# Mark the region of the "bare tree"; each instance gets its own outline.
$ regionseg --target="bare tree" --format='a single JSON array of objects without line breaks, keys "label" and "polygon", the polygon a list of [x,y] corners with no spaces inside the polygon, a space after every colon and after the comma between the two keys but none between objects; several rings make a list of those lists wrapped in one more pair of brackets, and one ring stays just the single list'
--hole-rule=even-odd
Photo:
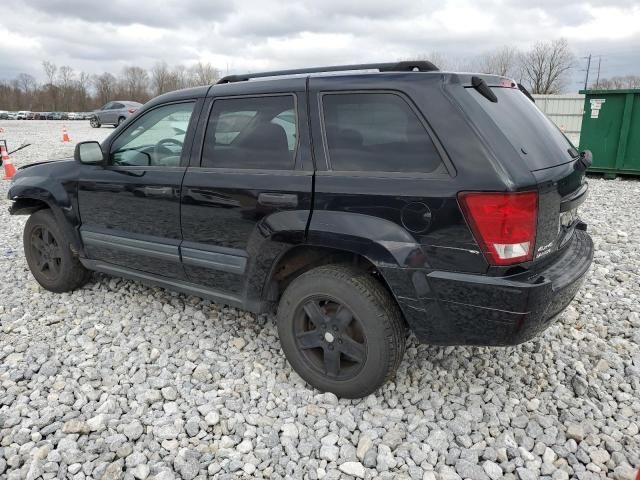
[{"label": "bare tree", "polygon": [[59,68],[58,77],[58,84],[61,94],[61,106],[65,111],[69,111],[73,100],[74,91],[75,73],[73,69],[70,66],[64,65]]},{"label": "bare tree", "polygon": [[488,52],[480,56],[474,69],[482,73],[499,75],[519,79],[520,76],[519,59],[520,54],[516,48],[509,46],[505,46],[494,52]]},{"label": "bare tree", "polygon": [[55,84],[56,80],[57,66],[52,62],[44,60],[42,63],[45,74],[48,80],[47,89],[49,93],[49,97],[51,108],[55,109],[56,107],[58,96],[57,88]]},{"label": "bare tree", "polygon": [[93,84],[95,91],[97,101],[96,106],[101,106],[112,100],[116,92],[118,82],[115,76],[110,73],[106,72],[98,76],[93,76]]},{"label": "bare tree", "polygon": [[81,111],[87,110],[87,106],[89,97],[89,87],[91,82],[91,78],[89,74],[85,72],[80,72],[79,78],[76,83],[77,87],[77,100],[76,104],[78,109]]},{"label": "bare tree", "polygon": [[151,70],[151,87],[154,94],[158,95],[169,91],[170,76],[169,67],[165,61],[161,61],[156,63]]},{"label": "bare tree", "polygon": [[49,85],[50,84],[54,84],[55,82],[57,70],[57,66],[52,62],[46,60],[42,62],[43,68],[47,77]]},{"label": "bare tree", "polygon": [[36,80],[31,74],[21,73],[17,75],[17,80],[21,90],[27,94],[35,90],[36,86]]},{"label": "bare tree", "polygon": [[203,63],[200,61],[191,68],[191,69],[195,86],[196,85],[210,85],[216,82],[220,78],[220,74],[218,70],[209,63]]},{"label": "bare tree", "polygon": [[561,92],[565,84],[567,74],[574,65],[574,56],[570,51],[568,43],[566,39],[559,39],[546,42],[538,42],[528,51],[521,55],[522,74],[524,82],[528,85],[530,92],[536,94],[552,94]]},{"label": "bare tree", "polygon": [[149,97],[148,90],[148,76],[147,71],[137,66],[128,66],[123,69],[122,83],[123,93],[127,96],[127,100],[132,100],[142,102],[147,101]]},{"label": "bare tree", "polygon": [[634,75],[628,75],[626,76],[616,76],[606,79],[600,79],[596,85],[595,83],[591,85],[591,88],[603,89],[625,89],[640,88],[640,76]]},{"label": "bare tree", "polygon": [[119,99],[128,99],[143,102],[148,101],[150,93],[154,95],[178,89],[197,85],[214,83],[218,77],[218,72],[211,64],[200,62],[188,68],[181,64],[169,65],[161,60],[148,70],[135,66],[125,67],[118,76],[108,72],[97,75],[90,75],[85,72],[78,72],[68,65],[58,66],[50,61],[42,61],[45,79],[40,86],[33,76],[25,73],[19,74],[12,79],[0,80],[0,108],[10,110],[53,111],[57,110],[74,111],[84,111],[102,106],[108,102]]},{"label": "bare tree", "polygon": [[469,71],[473,70],[471,61],[467,58],[463,57],[449,56],[437,51],[433,51],[427,54],[421,54],[408,58],[404,58],[401,60],[418,61],[428,61],[432,63],[442,71]]}]

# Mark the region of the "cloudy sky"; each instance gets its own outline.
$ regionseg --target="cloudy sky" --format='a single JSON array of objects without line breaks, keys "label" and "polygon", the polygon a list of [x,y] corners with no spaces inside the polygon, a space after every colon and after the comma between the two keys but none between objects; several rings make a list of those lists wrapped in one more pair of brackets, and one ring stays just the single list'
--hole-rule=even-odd
[{"label": "cloudy sky", "polygon": [[[199,60],[211,62],[224,73],[291,67],[393,60],[436,52],[447,57],[464,60],[506,44],[525,49],[536,41],[566,37],[578,59],[589,53],[602,56],[602,76],[640,74],[640,3],[636,0],[421,0],[329,0],[307,1],[268,0],[102,0],[0,0],[0,78],[10,78],[22,71],[43,79],[41,63],[45,59],[91,73],[120,71],[123,66],[133,64],[149,67],[159,60],[190,65]],[[582,63],[574,71],[569,90],[575,90],[584,75]]]}]

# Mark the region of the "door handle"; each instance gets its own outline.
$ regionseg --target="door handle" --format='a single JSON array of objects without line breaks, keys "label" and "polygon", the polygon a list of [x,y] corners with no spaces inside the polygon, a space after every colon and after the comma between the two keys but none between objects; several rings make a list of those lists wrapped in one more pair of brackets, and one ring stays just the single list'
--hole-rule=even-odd
[{"label": "door handle", "polygon": [[258,204],[263,206],[278,207],[298,207],[298,198],[296,194],[265,193],[260,193],[258,196]]}]

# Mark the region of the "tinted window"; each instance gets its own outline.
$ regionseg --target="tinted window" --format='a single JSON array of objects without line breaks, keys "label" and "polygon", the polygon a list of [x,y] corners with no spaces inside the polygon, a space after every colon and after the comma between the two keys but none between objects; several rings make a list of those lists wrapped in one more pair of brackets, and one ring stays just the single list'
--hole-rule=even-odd
[{"label": "tinted window", "polygon": [[202,162],[203,167],[216,167],[258,169],[293,169],[297,139],[297,125],[293,95],[248,98],[222,99],[214,102],[206,134]]},{"label": "tinted window", "polygon": [[573,160],[568,151],[572,146],[570,142],[558,128],[518,89],[497,87],[492,89],[498,100],[496,103],[490,102],[473,88],[466,89],[489,116],[514,147],[520,154],[529,169],[534,170],[545,168]]},{"label": "tinted window", "polygon": [[329,94],[323,96],[323,106],[326,136],[331,168],[340,171],[418,172],[435,173],[446,173],[437,150],[423,125],[405,100],[398,95],[382,93],[358,93],[356,94]]},{"label": "tinted window", "polygon": [[125,105],[121,103],[114,103],[111,107],[111,109],[121,109],[125,107]]},{"label": "tinted window", "polygon": [[183,144],[194,105],[193,103],[181,103],[168,105],[154,109],[135,120],[112,144],[110,158],[110,163],[114,165],[127,166],[179,166],[182,152]]}]

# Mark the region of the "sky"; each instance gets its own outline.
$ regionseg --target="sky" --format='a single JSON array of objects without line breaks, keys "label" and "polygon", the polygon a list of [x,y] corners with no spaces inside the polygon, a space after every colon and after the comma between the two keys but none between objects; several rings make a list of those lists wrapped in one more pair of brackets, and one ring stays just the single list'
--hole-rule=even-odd
[{"label": "sky", "polygon": [[258,0],[102,0],[0,0],[0,78],[12,78],[22,71],[43,80],[42,60],[48,60],[90,73],[118,72],[126,65],[138,65],[148,68],[160,60],[188,65],[198,61],[211,62],[224,74],[274,69],[337,64],[392,61],[437,53],[442,57],[465,60],[508,44],[525,50],[537,41],[565,37],[578,61],[567,86],[567,91],[576,91],[584,79],[586,61],[582,58],[590,53],[594,55],[591,75],[596,75],[597,61],[601,57],[601,77],[640,73],[640,2],[636,0],[537,0],[324,0],[318,1]]}]

